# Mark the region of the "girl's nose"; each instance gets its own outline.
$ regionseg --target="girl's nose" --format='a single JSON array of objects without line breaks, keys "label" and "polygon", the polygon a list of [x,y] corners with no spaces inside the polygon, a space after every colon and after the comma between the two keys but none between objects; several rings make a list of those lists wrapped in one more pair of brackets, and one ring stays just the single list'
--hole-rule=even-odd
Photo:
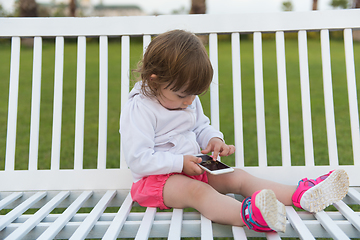
[{"label": "girl's nose", "polygon": [[187,97],[186,98],[183,103],[186,105],[191,105],[195,98],[195,95],[191,95]]}]

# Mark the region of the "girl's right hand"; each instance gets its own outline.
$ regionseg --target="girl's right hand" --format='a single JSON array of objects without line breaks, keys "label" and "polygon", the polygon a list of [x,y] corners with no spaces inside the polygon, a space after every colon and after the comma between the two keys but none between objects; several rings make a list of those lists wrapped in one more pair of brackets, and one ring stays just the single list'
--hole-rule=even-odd
[{"label": "girl's right hand", "polygon": [[199,175],[203,173],[204,171],[203,169],[199,167],[198,163],[201,163],[202,159],[199,157],[194,156],[190,155],[184,155],[183,164],[183,172],[188,175],[191,176]]}]

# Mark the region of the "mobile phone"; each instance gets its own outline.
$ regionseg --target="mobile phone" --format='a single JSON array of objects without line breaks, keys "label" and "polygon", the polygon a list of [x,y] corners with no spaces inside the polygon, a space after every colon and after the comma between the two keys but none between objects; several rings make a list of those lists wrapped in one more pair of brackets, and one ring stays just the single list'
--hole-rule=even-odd
[{"label": "mobile phone", "polygon": [[202,158],[202,162],[200,163],[199,164],[200,167],[211,174],[217,175],[220,174],[229,173],[234,171],[234,169],[221,162],[217,160],[215,162],[211,156],[207,155],[199,155],[195,156],[198,157]]}]

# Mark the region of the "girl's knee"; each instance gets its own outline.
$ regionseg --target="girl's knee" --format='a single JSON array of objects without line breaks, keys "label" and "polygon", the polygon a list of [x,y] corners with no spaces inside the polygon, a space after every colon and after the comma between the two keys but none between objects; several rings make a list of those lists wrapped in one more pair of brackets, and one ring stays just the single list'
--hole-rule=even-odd
[{"label": "girl's knee", "polygon": [[164,200],[165,205],[171,207],[194,207],[194,203],[201,201],[202,198],[207,196],[211,191],[215,191],[210,185],[200,181],[192,179],[182,175],[174,175],[169,178],[165,184],[163,192]]}]

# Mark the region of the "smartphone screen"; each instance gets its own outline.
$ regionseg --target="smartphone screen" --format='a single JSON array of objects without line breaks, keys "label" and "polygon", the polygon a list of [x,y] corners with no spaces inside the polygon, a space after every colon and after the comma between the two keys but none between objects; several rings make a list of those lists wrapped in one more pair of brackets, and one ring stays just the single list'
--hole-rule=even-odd
[{"label": "smartphone screen", "polygon": [[210,170],[210,171],[214,171],[224,169],[230,168],[230,167],[222,163],[223,162],[215,161],[212,159],[213,158],[207,155],[201,155],[202,161],[200,164],[201,165]]}]

